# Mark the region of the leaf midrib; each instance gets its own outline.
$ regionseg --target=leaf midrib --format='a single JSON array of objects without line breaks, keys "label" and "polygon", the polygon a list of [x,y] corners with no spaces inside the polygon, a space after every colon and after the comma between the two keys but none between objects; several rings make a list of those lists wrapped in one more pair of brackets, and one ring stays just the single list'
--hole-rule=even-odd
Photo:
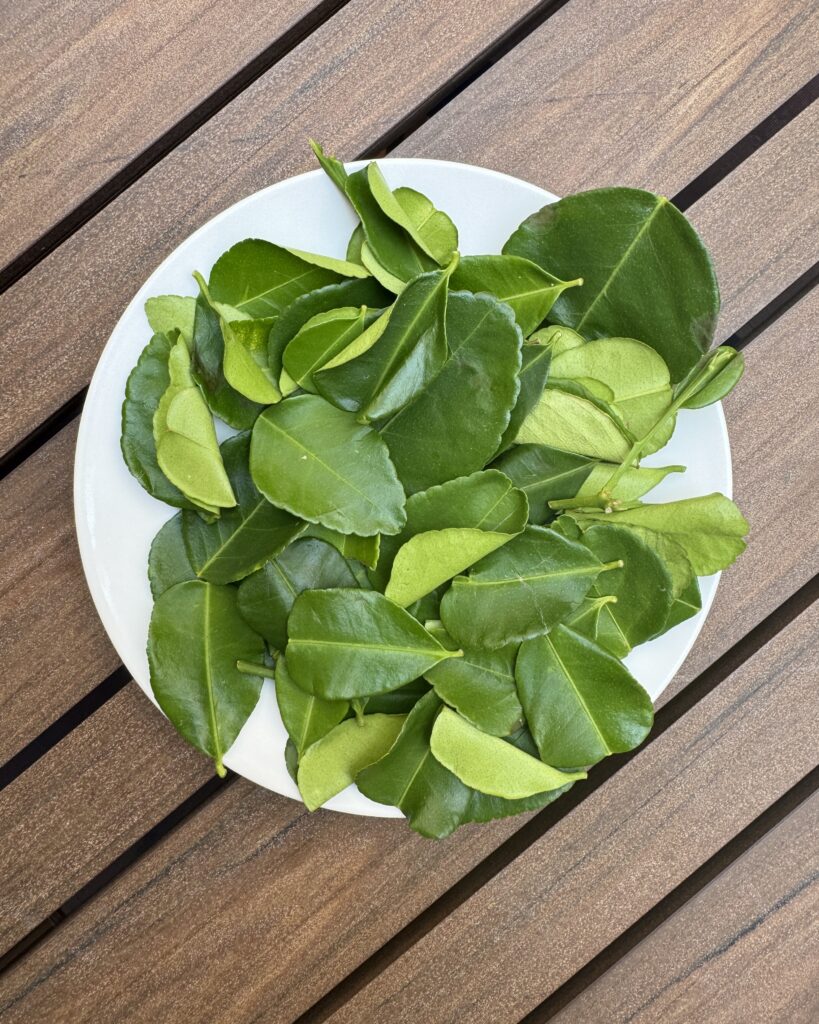
[{"label": "leaf midrib", "polygon": [[558,653],[550,636],[546,634],[545,639],[553,654],[561,671],[574,693],[605,750],[607,755],[611,755],[615,752],[611,749],[592,714],[585,700],[576,685],[564,662]]},{"label": "leaf midrib", "polygon": [[522,576],[518,575],[510,578],[497,580],[481,580],[470,577],[461,584],[461,586],[502,586],[535,582],[540,580],[579,575],[599,574],[600,570],[599,566],[566,569],[545,573],[535,574]]},{"label": "leaf midrib", "polygon": [[223,751],[221,746],[217,723],[215,698],[213,688],[213,682],[211,670],[210,647],[210,620],[211,588],[207,585],[204,596],[203,613],[204,667],[207,694],[208,710],[211,730],[214,742],[214,759],[217,765],[222,765]]}]

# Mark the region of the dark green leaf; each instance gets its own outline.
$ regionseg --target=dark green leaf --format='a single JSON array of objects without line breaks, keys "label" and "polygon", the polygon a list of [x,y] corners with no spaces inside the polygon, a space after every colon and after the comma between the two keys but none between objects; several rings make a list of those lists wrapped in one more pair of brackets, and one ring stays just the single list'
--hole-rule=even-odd
[{"label": "dark green leaf", "polygon": [[550,370],[551,352],[550,347],[533,343],[525,343],[521,351],[522,361],[519,376],[520,388],[516,402],[511,412],[509,421],[502,435],[499,451],[504,451],[513,443],[524,421],[538,402],[546,386]]},{"label": "dark green leaf", "polygon": [[276,697],[281,717],[290,738],[294,743],[299,759],[307,748],[320,739],[343,720],[349,709],[349,704],[346,700],[329,701],[305,692],[293,682],[287,670],[285,659],[281,656],[276,662],[275,677]]},{"label": "dark green leaf", "polygon": [[166,590],[178,583],[197,578],[189,559],[184,544],[182,533],[182,513],[180,512],[167,521],[156,534],[151,545],[148,562],[148,577],[154,601]]},{"label": "dark green leaf", "polygon": [[494,465],[528,496],[530,521],[542,524],[551,517],[547,502],[551,500],[574,497],[578,492],[596,464],[596,460],[545,445],[533,444],[519,444],[501,456]]},{"label": "dark green leaf", "polygon": [[[305,323],[287,346],[283,355],[283,365],[292,382],[290,391],[300,388],[315,393],[312,375],[361,334],[373,317],[368,318],[366,308],[343,307],[338,309],[317,314]],[[282,389],[286,395],[288,390]]]}]

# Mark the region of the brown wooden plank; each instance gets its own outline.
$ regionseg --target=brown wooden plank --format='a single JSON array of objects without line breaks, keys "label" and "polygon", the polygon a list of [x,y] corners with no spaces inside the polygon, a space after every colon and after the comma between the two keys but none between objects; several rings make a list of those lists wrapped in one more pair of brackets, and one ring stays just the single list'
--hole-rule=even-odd
[{"label": "brown wooden plank", "polygon": [[717,1024],[739,1021],[761,1021],[812,1024],[819,1018],[819,873],[815,856],[819,845],[819,796],[815,794],[583,993],[551,1019],[556,1024],[652,1024],[686,1024],[697,1020]]},{"label": "brown wooden plank", "polygon": [[323,4],[318,0],[251,0],[237,5],[213,4],[205,0],[91,0],[77,5],[51,0],[4,5],[4,22],[0,38],[0,108],[4,113],[0,152],[4,179],[3,200],[0,206],[0,266],[8,263],[148,147],[249,62]]},{"label": "brown wooden plank", "polygon": [[[474,829],[450,842],[434,844],[413,838],[400,823],[302,813],[285,836],[269,813],[270,798],[241,783],[188,822],[67,922],[8,973],[0,1006],[7,1022],[51,1019],[58,1007],[71,1006],[72,1023],[185,1018],[189,1022],[229,1019],[233,1022],[290,1020],[334,981],[339,959],[352,966],[379,935],[390,935],[403,918],[441,888],[468,843],[493,840],[492,829]],[[819,733],[814,689],[819,643],[819,605],[806,612],[534,845],[391,966],[332,1019],[340,1021],[513,1022],[798,781],[819,759]]]},{"label": "brown wooden plank", "polygon": [[[448,4],[433,19],[422,2],[354,0],[342,11],[0,298],[5,373],[0,381],[0,450],[5,451],[85,385],[101,348],[124,306],[160,259],[211,214],[267,183],[312,166],[304,141],[311,134],[348,156],[371,144],[527,8],[526,0],[487,5],[471,0]],[[750,6],[743,0],[715,5],[699,0],[676,12],[672,33],[666,11],[651,0],[637,0],[626,11],[614,0],[567,4],[490,73],[495,106],[486,108],[482,80],[459,96],[457,123],[444,110],[438,154],[497,166],[564,192],[615,179],[671,193],[702,170],[805,82],[813,69],[819,14],[810,0],[764,1]],[[422,154],[429,149],[420,137],[401,146],[401,152]],[[593,61],[588,74],[579,72],[575,54]],[[618,56],[626,39],[631,58],[625,71]],[[607,93],[616,94],[616,104],[601,102]],[[472,119],[463,112],[474,103]]]},{"label": "brown wooden plank", "polygon": [[816,765],[819,760],[819,712],[815,701],[816,665],[819,655],[819,605],[814,605],[596,792],[331,1017],[333,1024],[366,1020],[436,1023],[440,1021],[515,1023],[719,849]]},{"label": "brown wooden plank", "polygon": [[211,767],[192,748],[178,742],[173,729],[132,683],[71,733],[69,744],[59,744],[0,794],[0,833],[3,837],[3,854],[0,859],[0,951],[17,942],[156,823],[173,810],[198,787],[212,777]]}]

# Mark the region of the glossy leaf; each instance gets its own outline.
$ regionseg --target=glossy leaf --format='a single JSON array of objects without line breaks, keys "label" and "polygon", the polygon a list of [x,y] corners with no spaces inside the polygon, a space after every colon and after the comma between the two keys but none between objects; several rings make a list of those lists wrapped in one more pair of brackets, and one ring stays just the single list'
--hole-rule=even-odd
[{"label": "glossy leaf", "polygon": [[710,345],[721,303],[713,265],[698,235],[686,218],[666,198],[632,188],[606,188],[572,195],[546,207],[525,220],[506,243],[503,251],[525,257],[564,280],[583,274],[584,286],[564,292],[552,309],[552,319],[591,337],[625,336],[644,340],[663,356],[675,381],[682,378]]},{"label": "glossy leaf", "polygon": [[564,290],[581,284],[580,280],[564,281],[559,280],[530,260],[514,255],[480,255],[462,257],[452,279],[452,290],[464,290],[474,293],[486,292],[510,306],[524,335],[528,336],[543,322],[557,299]]},{"label": "glossy leaf", "polygon": [[403,407],[440,369],[447,357],[446,317],[448,278],[447,271],[436,271],[418,276],[413,280],[397,299],[382,333],[371,347],[355,358],[335,367],[318,372],[315,378],[316,389],[325,397],[341,408],[360,412],[360,418],[370,420],[388,415]]},{"label": "glossy leaf", "polygon": [[148,655],[152,690],[161,708],[184,738],[195,747],[212,757],[219,775],[225,775],[223,758],[257,703],[262,684],[262,678],[237,671],[237,660],[260,662],[264,655],[264,641],[244,621],[238,611],[235,590],[199,581],[187,581],[166,590],[155,602],[149,628]]},{"label": "glossy leaf", "polygon": [[210,412],[204,399],[192,378],[190,356],[184,339],[180,336],[170,353],[168,363],[169,383],[155,410],[153,428],[158,466],[167,478],[198,506],[210,512],[235,506],[236,500],[223,464]]},{"label": "glossy leaf", "polygon": [[442,266],[448,263],[459,242],[457,230],[451,220],[444,212],[437,210],[426,196],[410,188],[405,187],[391,190],[377,164],[371,162],[366,170],[370,191],[384,214],[405,230],[418,247]]},{"label": "glossy leaf", "polygon": [[[391,306],[384,311],[342,349],[322,366],[321,370],[329,370],[349,362],[370,349],[378,341],[385,331],[392,313],[393,307]],[[343,407],[342,401],[335,403]]]},{"label": "glossy leaf", "polygon": [[481,792],[507,799],[521,799],[540,793],[561,788],[567,784],[585,778],[586,772],[564,773],[496,737],[482,732],[451,709],[444,706],[436,719],[431,733],[430,746],[434,757],[466,785]]},{"label": "glossy leaf", "polygon": [[487,296],[455,292],[449,295],[447,314],[447,337],[450,353],[440,370],[412,402],[388,421],[381,430],[402,483],[409,494],[483,468],[497,450],[518,394],[522,336],[508,307]]},{"label": "glossy leaf", "polygon": [[547,387],[519,430],[516,439],[518,443],[531,443],[545,445],[582,455],[611,462],[620,462],[627,456],[631,447],[631,442],[615,419],[587,398],[558,388]]},{"label": "glossy leaf", "polygon": [[196,299],[192,296],[163,295],[149,298],[145,301],[145,312],[151,329],[155,334],[159,333],[169,335],[177,329],[189,342],[193,335],[193,327]]},{"label": "glossy leaf", "polygon": [[284,651],[287,641],[287,620],[296,597],[302,592],[312,589],[353,588],[357,586],[357,581],[344,557],[325,541],[311,539],[298,539],[241,582],[238,593],[238,607],[244,618],[255,631],[261,634],[275,651]]},{"label": "glossy leaf", "polygon": [[582,522],[605,520],[610,523],[641,527],[658,533],[678,543],[686,553],[696,575],[701,576],[713,574],[730,565],[746,547],[744,538],[749,529],[747,522],[733,502],[722,494],[715,494],[660,504],[647,504],[634,508],[615,511],[609,514],[590,511],[576,514],[575,518]]},{"label": "glossy leaf", "polygon": [[152,595],[155,600],[166,590],[178,583],[197,578],[185,549],[182,532],[182,513],[180,512],[167,521],[155,535],[150,548],[148,563],[148,577]]},{"label": "glossy leaf", "polygon": [[366,306],[370,308],[380,308],[392,301],[392,297],[372,278],[350,279],[316,289],[301,296],[289,305],[276,320],[269,335],[268,358],[271,374],[277,379],[282,369],[282,355],[288,344],[313,316],[339,308]]},{"label": "glossy leaf", "polygon": [[580,604],[604,566],[583,544],[569,540],[552,530],[530,525],[523,533],[483,560],[465,577],[456,577],[441,603],[441,616],[444,626],[457,642],[468,647],[496,648],[543,633],[560,621]]},{"label": "glossy leaf", "polygon": [[697,614],[702,608],[701,594],[697,578],[693,576],[690,583],[673,602],[665,625],[665,629],[670,629]]},{"label": "glossy leaf", "polygon": [[351,534],[343,534],[316,524],[308,526],[304,536],[317,538],[330,544],[346,559],[356,560],[371,569],[375,568],[378,561],[382,538],[380,534],[368,537],[362,537]]},{"label": "glossy leaf", "polygon": [[223,368],[226,381],[235,390],[255,403],[268,404],[278,402],[281,398],[280,389],[268,365],[268,343],[273,317],[255,320],[251,319],[228,322],[223,320],[221,324],[224,346]]},{"label": "glossy leaf", "polygon": [[[744,371],[744,356],[729,346],[721,346],[709,356],[715,363],[715,375],[702,382],[686,400],[683,407],[690,409],[699,409],[722,399],[729,393],[738,382]],[[678,390],[682,390],[686,382],[682,382]]]},{"label": "glossy leaf", "polygon": [[221,447],[225,468],[237,499],[237,506],[226,511],[214,523],[206,523],[196,514],[183,515],[182,533],[190,562],[199,578],[215,583],[225,584],[243,579],[281,551],[303,532],[305,524],[284,510],[273,505],[259,492],[252,480],[248,466],[250,434],[244,433],[224,441]]},{"label": "glossy leaf", "polygon": [[[438,696],[479,729],[494,735],[507,736],[520,727],[523,721],[523,712],[517,693],[514,671],[517,644],[513,644],[491,651],[477,648],[464,650],[464,657],[441,662],[426,672],[426,678],[432,683]],[[428,629],[447,649],[457,649],[457,645],[441,626],[428,625]]]},{"label": "glossy leaf", "polygon": [[[593,526],[583,533],[582,542],[604,563],[620,560],[623,566],[601,574],[595,582],[583,604],[568,622],[574,630],[593,640],[618,657],[623,657],[634,647],[663,632],[674,600],[671,576],[661,558],[633,530],[606,523]],[[582,614],[595,604],[592,616]]]},{"label": "glossy leaf", "polygon": [[287,252],[312,265],[332,272],[343,277],[354,278],[365,278],[370,276],[367,270],[360,263],[319,254],[288,247]]},{"label": "glossy leaf", "polygon": [[297,387],[315,393],[312,374],[322,367],[360,335],[367,324],[366,307],[344,307],[317,314],[305,323],[287,346],[283,354],[283,365],[293,382],[292,391]]},{"label": "glossy leaf", "polygon": [[445,658],[458,657],[460,653],[445,650],[410,614],[375,591],[340,590],[309,590],[296,598],[288,623],[288,644],[286,653],[289,672],[297,684],[307,691],[329,699],[363,697],[397,688],[421,676],[430,667]]},{"label": "glossy leaf", "polygon": [[551,500],[574,497],[579,491],[596,465],[595,460],[546,445],[538,444],[519,444],[503,455],[494,463],[495,467],[509,477],[512,482],[526,494],[529,505],[529,518],[531,522],[541,524],[547,521],[551,514],[547,504]]},{"label": "glossy leaf", "polygon": [[417,702],[431,690],[430,684],[423,679],[418,679],[395,690],[373,695],[366,699],[365,710],[368,714],[378,713],[391,714],[409,714]]},{"label": "glossy leaf", "polygon": [[404,495],[383,441],[373,429],[357,423],[352,415],[335,408],[319,397],[303,394],[271,407],[259,417],[253,431],[250,454],[250,468],[256,486],[274,504],[310,522],[316,522],[340,532],[368,536],[380,533],[397,533],[405,522]]},{"label": "glossy leaf", "polygon": [[628,751],[642,743],[654,722],[651,698],[617,658],[564,625],[558,625],[546,635],[522,644],[516,664],[518,692],[531,730],[543,759],[556,766],[566,768],[594,764],[609,754]]},{"label": "glossy leaf", "polygon": [[296,299],[310,291],[341,280],[340,274],[308,262],[284,248],[262,239],[247,239],[237,243],[219,258],[211,270],[208,286],[213,300],[230,305],[253,318],[261,318],[279,314]]},{"label": "glossy leaf", "polygon": [[275,674],[275,685],[277,704],[288,735],[294,744],[299,758],[303,755],[304,751],[328,733],[343,720],[349,709],[349,702],[344,700],[328,701],[304,691],[294,683],[288,672],[285,659],[281,657],[276,661]]},{"label": "glossy leaf", "polygon": [[365,714],[361,720],[350,719],[337,725],[323,737],[312,744],[300,758],[297,779],[300,792],[307,808],[313,811],[351,784],[360,771],[386,754],[400,732],[406,716],[396,715]]},{"label": "glossy leaf", "polygon": [[206,292],[202,291],[196,301],[192,349],[192,374],[203,393],[211,410],[228,425],[238,430],[248,429],[253,424],[262,406],[240,393],[229,384],[224,371],[225,347],[221,316],[213,306]]},{"label": "glossy leaf", "polygon": [[521,351],[522,360],[519,375],[520,389],[508,423],[502,435],[499,451],[503,451],[513,444],[524,421],[541,398],[549,376],[551,357],[551,349],[547,346],[531,343],[525,343]]},{"label": "glossy leaf", "polygon": [[195,503],[188,498],[165,476],[158,464],[153,428],[154,414],[170,382],[168,360],[173,344],[164,334],[156,333],[141,354],[127,381],[122,411],[121,451],[128,469],[147,492],[159,500],[178,508],[195,508]]}]

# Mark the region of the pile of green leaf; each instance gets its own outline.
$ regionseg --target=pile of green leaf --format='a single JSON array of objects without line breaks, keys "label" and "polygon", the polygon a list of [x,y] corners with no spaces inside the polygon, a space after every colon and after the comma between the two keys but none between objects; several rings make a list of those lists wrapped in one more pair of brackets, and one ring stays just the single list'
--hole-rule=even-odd
[{"label": "pile of green leaf", "polygon": [[[665,504],[643,503],[644,494],[681,466],[644,467],[640,461],[669,441],[678,410],[699,408],[724,396],[742,374],[742,357],[725,346],[709,352],[720,299],[711,261],[690,223],[665,199],[636,189],[603,189],[568,197],[527,218],[499,255],[458,256],[456,226],[424,196],[409,188],[390,189],[376,163],[349,174],[316,146],[319,162],[360,218],[342,261],[249,238],[219,257],[196,297],[160,296],[145,304],[153,335],[127,381],[121,448],[130,470],[151,495],[181,510],[160,529],[149,552],[149,578],[155,601],[148,644],[152,688],[161,707],[185,739],[215,760],[216,770],[257,703],[265,676],[272,679],[289,738],[284,757],[308,808],[317,808],[352,782],[371,800],[398,806],[421,834],[442,837],[466,822],[483,821],[544,806],[604,757],[640,745],[652,726],[652,703],[620,660],[636,645],[662,634],[701,608],[697,577],[723,570],[743,551],[747,524],[733,503],[719,493]],[[213,416],[240,432],[218,445]]]}]

